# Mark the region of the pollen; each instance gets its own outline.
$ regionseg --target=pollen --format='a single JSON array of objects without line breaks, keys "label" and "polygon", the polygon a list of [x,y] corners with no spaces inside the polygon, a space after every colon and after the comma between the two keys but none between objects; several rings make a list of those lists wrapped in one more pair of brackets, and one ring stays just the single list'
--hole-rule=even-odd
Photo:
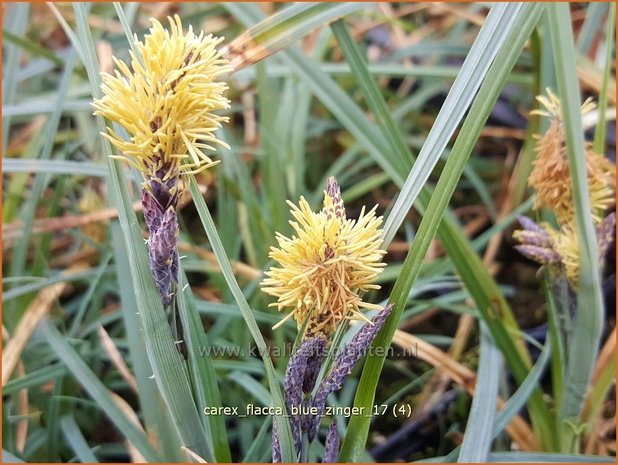
[{"label": "pollen", "polygon": [[382,243],[380,226],[383,218],[376,216],[376,207],[367,212],[362,208],[358,219],[347,219],[339,188],[334,177],[330,177],[324,195],[323,208],[318,212],[313,212],[307,201],[302,196],[298,206],[288,201],[294,221],[289,221],[296,234],[289,238],[277,233],[278,247],[271,247],[270,257],[280,265],[271,267],[261,285],[264,292],[279,299],[272,305],[280,310],[291,309],[289,313],[275,328],[293,316],[300,329],[306,324],[305,338],[319,335],[327,338],[334,333],[344,319],[354,318],[369,321],[362,313],[362,309],[382,309],[378,306],[364,301],[361,296],[368,290],[379,289],[378,285],[372,283],[385,265],[382,261],[385,251],[380,248]]},{"label": "pollen", "polygon": [[95,112],[122,127],[128,134],[128,141],[109,126],[108,134],[104,134],[123,154],[117,157],[125,160],[143,173],[146,179],[157,178],[164,182],[183,173],[196,173],[217,164],[206,154],[215,150],[214,145],[228,146],[216,138],[215,131],[228,119],[213,112],[229,108],[229,100],[223,96],[228,86],[223,82],[218,82],[217,78],[231,69],[216,47],[222,42],[224,38],[216,38],[211,35],[195,34],[191,27],[184,34],[180,18],[176,15],[169,19],[169,31],[159,21],[152,19],[152,26],[142,42],[135,38],[138,57],[131,51],[131,67],[114,57],[116,68],[113,75],[104,73],[102,88],[104,96],[94,102]]},{"label": "pollen", "polygon": [[[535,203],[535,208],[547,208],[553,211],[560,222],[568,222],[574,215],[573,195],[567,155],[561,105],[559,99],[547,88],[548,97],[540,96],[536,99],[543,105],[544,109],[531,112],[549,117],[551,121],[548,130],[539,139],[536,146],[537,156],[533,163],[533,169],[528,180],[529,185],[536,190]],[[615,168],[611,162],[601,155],[594,153],[588,143],[585,152],[589,193],[593,219],[597,223],[601,221],[604,211],[614,203],[615,181]],[[582,104],[581,109],[582,115],[596,108],[595,104],[589,99]]]}]

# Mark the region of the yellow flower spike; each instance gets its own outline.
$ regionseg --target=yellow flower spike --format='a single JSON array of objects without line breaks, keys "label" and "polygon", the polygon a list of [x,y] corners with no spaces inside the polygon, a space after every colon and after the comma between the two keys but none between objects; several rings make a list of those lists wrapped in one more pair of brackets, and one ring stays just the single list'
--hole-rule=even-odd
[{"label": "yellow flower spike", "polygon": [[206,152],[213,151],[215,145],[228,146],[216,138],[215,133],[228,118],[212,112],[229,108],[229,101],[222,95],[227,89],[225,82],[216,82],[219,76],[232,70],[217,48],[223,39],[201,33],[197,37],[190,26],[184,35],[180,19],[177,15],[169,19],[170,30],[166,30],[159,21],[152,19],[152,27],[142,43],[135,38],[137,53],[130,52],[131,66],[114,57],[116,69],[113,75],[103,74],[102,97],[94,102],[95,113],[123,127],[129,135],[128,141],[109,127],[104,135],[122,153],[112,157],[125,161],[139,170],[143,175],[142,202],[144,217],[149,232],[148,245],[150,267],[164,307],[171,306],[178,285],[178,258],[177,242],[179,227],[176,208],[186,186],[182,175],[198,173],[218,163],[210,158]]},{"label": "yellow flower spike", "polygon": [[212,112],[229,108],[229,100],[223,96],[228,86],[223,82],[216,82],[220,75],[232,70],[216,47],[224,40],[202,33],[197,37],[190,26],[187,33],[183,34],[181,19],[177,15],[169,19],[170,31],[166,30],[159,21],[152,19],[152,26],[142,42],[135,39],[139,57],[131,53],[131,68],[119,59],[113,58],[117,69],[113,75],[103,73],[102,89],[104,96],[94,102],[95,114],[101,115],[123,127],[130,134],[127,141],[110,128],[105,136],[123,153],[117,156],[139,169],[147,180],[164,176],[175,178],[184,173],[197,173],[216,164],[204,151],[213,149],[214,144],[227,147],[225,143],[217,139],[214,134],[228,118],[217,115]]},{"label": "yellow flower spike", "polygon": [[[551,119],[550,126],[543,136],[539,138],[536,149],[538,153],[533,163],[533,168],[527,183],[536,190],[535,203],[535,208],[545,207],[551,209],[556,215],[561,223],[569,222],[574,214],[571,181],[567,156],[561,106],[559,99],[551,90],[547,89],[548,97],[540,96],[536,98],[545,108],[541,110],[536,110],[530,113],[546,116]],[[594,153],[588,144],[586,151],[587,170],[589,191],[593,220],[597,223],[601,221],[603,211],[614,203],[615,179],[615,168],[612,163],[602,156]],[[588,98],[582,105],[580,109],[583,115],[595,108],[595,104]]]},{"label": "yellow flower spike", "polygon": [[557,231],[550,227],[544,225],[544,228],[548,233],[554,244],[554,248],[561,258],[561,263],[564,269],[564,273],[574,289],[578,288],[579,280],[579,246],[577,232],[574,224],[570,223],[562,224],[560,231]]},{"label": "yellow flower spike", "polygon": [[372,283],[385,265],[382,261],[385,251],[380,248],[382,243],[380,226],[383,218],[376,216],[374,208],[366,214],[363,208],[358,220],[347,219],[339,188],[334,178],[330,176],[324,196],[323,210],[314,213],[302,196],[298,206],[288,201],[294,221],[289,221],[297,234],[289,238],[276,233],[279,247],[271,247],[270,257],[280,264],[271,268],[261,285],[264,292],[279,299],[272,305],[280,310],[291,307],[291,312],[273,328],[278,327],[290,318],[294,317],[300,329],[307,320],[306,338],[318,335],[329,338],[346,317],[367,320],[360,310],[366,308],[381,308],[362,301],[362,292],[380,287]]}]

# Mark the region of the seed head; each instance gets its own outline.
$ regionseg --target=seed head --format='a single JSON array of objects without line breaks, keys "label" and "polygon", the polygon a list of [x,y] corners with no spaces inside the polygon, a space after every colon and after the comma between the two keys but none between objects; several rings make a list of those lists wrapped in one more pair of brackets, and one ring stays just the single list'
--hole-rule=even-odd
[{"label": "seed head", "polygon": [[385,265],[381,260],[386,251],[380,249],[382,242],[379,227],[383,219],[375,215],[376,206],[366,214],[364,206],[357,220],[347,219],[337,182],[331,177],[324,195],[324,203],[321,212],[313,212],[306,200],[301,196],[299,207],[288,201],[294,221],[289,221],[297,235],[288,238],[277,232],[279,248],[271,247],[270,257],[279,263],[279,267],[273,267],[266,273],[267,277],[261,284],[264,292],[278,298],[278,302],[271,304],[280,310],[291,308],[291,312],[278,326],[290,317],[294,317],[300,328],[309,318],[305,338],[319,336],[329,339],[344,318],[356,317],[367,320],[360,312],[362,308],[382,308],[362,301],[361,294],[370,289],[380,289],[372,282]]}]

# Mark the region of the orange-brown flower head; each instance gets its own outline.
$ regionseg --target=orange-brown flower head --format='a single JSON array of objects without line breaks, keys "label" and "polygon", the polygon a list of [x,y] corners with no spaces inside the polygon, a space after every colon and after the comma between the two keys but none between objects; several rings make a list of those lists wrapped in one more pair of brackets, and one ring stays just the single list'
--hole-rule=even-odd
[{"label": "orange-brown flower head", "polygon": [[[536,190],[535,203],[535,208],[549,208],[554,212],[561,223],[570,222],[574,214],[572,187],[567,156],[561,106],[557,96],[547,89],[548,97],[542,96],[536,98],[544,106],[544,110],[538,110],[531,113],[545,116],[551,119],[550,126],[543,136],[539,138],[536,149],[538,153],[533,163],[533,169],[528,180],[529,185]],[[586,150],[587,171],[589,192],[593,219],[597,223],[601,220],[603,211],[614,203],[615,179],[615,167],[604,157],[593,152],[588,144]],[[585,114],[595,108],[594,104],[589,98],[581,105],[581,113]]]},{"label": "orange-brown flower head", "polygon": [[264,292],[278,298],[278,302],[271,304],[280,310],[291,308],[291,312],[276,327],[289,318],[294,316],[300,329],[307,321],[306,338],[318,335],[328,337],[332,335],[344,318],[366,318],[361,312],[362,308],[382,308],[362,300],[361,295],[367,290],[380,288],[372,282],[385,266],[382,261],[385,251],[381,249],[380,226],[382,218],[375,215],[376,206],[366,214],[364,206],[357,220],[347,218],[336,180],[331,177],[324,195],[324,203],[321,212],[313,212],[306,200],[301,196],[299,207],[288,201],[294,221],[289,221],[297,235],[288,238],[277,232],[278,248],[272,246],[270,256],[280,265],[271,268],[261,285]]}]

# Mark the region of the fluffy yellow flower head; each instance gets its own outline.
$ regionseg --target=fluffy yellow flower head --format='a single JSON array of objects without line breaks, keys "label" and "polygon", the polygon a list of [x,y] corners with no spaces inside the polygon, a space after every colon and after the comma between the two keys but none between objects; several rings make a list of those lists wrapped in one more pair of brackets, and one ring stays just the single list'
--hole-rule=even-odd
[{"label": "fluffy yellow flower head", "polygon": [[[537,143],[537,156],[533,164],[533,169],[528,180],[529,185],[536,190],[535,208],[547,207],[553,211],[561,222],[569,222],[573,216],[574,211],[571,180],[569,171],[560,101],[551,90],[547,89],[548,97],[538,95],[537,99],[545,108],[531,112],[549,117],[551,121],[549,128]],[[603,211],[614,202],[615,178],[615,168],[612,163],[602,156],[595,153],[587,146],[586,155],[589,192],[593,219],[597,223],[601,220]],[[595,108],[595,104],[589,99],[581,105],[581,113],[585,114]]]},{"label": "fluffy yellow flower head", "polygon": [[104,134],[123,154],[121,158],[133,165],[143,173],[145,177],[167,179],[183,173],[196,173],[217,164],[206,155],[205,150],[215,151],[211,144],[227,145],[215,137],[214,133],[227,118],[215,115],[213,111],[229,108],[229,101],[222,95],[227,88],[225,83],[215,81],[218,77],[231,69],[216,47],[223,39],[201,33],[197,37],[190,26],[187,33],[183,34],[180,17],[169,18],[170,30],[166,30],[159,21],[152,19],[152,26],[143,43],[135,39],[139,56],[131,54],[131,70],[123,61],[113,58],[117,68],[113,75],[104,74],[102,88],[104,96],[94,102],[95,112],[122,126],[129,134],[129,140],[125,140],[112,129],[108,128],[109,134]]},{"label": "fluffy yellow flower head", "polygon": [[370,289],[379,289],[379,286],[371,283],[386,265],[382,261],[385,251],[380,249],[382,242],[379,227],[383,219],[375,215],[376,206],[366,214],[364,206],[357,220],[347,218],[336,180],[331,177],[324,195],[324,203],[321,212],[313,212],[306,200],[302,196],[298,206],[288,201],[294,221],[289,221],[297,235],[289,238],[277,233],[278,248],[272,247],[270,257],[277,261],[281,267],[272,267],[261,285],[264,292],[278,298],[278,302],[271,304],[280,310],[291,308],[291,312],[275,328],[291,317],[295,318],[300,329],[307,321],[305,337],[320,335],[327,338],[332,335],[344,318],[357,318],[368,320],[359,312],[364,308],[378,309],[382,307],[362,301],[361,294]]},{"label": "fluffy yellow flower head", "polygon": [[574,224],[567,223],[562,225],[560,231],[557,231],[547,225],[542,225],[553,241],[555,251],[561,256],[561,263],[564,269],[564,273],[571,284],[573,288],[577,288],[579,281],[579,266],[580,266],[578,237]]}]

